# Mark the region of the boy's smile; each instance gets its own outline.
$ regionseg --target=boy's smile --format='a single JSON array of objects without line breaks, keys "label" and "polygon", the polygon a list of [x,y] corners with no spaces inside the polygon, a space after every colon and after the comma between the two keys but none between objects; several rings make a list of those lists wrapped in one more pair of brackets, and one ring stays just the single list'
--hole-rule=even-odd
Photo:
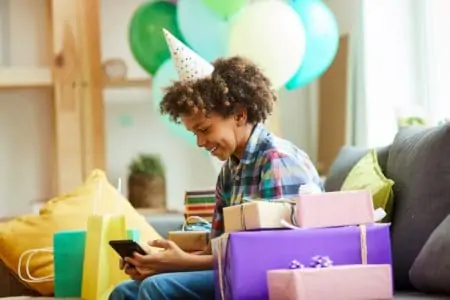
[{"label": "boy's smile", "polygon": [[197,145],[206,150],[219,159],[223,161],[234,155],[238,158],[241,158],[244,152],[248,137],[244,130],[247,131],[245,126],[241,126],[240,122],[233,116],[226,118],[214,113],[209,114],[207,116],[201,112],[198,112],[193,114],[181,116],[181,121],[185,127],[195,135],[197,139]]}]

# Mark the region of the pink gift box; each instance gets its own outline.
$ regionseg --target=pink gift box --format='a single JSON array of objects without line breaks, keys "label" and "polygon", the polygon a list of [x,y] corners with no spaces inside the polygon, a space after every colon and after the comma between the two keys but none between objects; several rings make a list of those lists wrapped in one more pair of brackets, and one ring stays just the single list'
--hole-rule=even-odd
[{"label": "pink gift box", "polygon": [[329,227],[368,224],[375,222],[374,211],[371,192],[368,190],[359,190],[357,191],[348,191],[330,192],[313,194],[300,194],[297,200],[297,225],[304,228],[321,227]]},{"label": "pink gift box", "polygon": [[378,300],[393,299],[393,289],[391,268],[390,265],[357,265],[335,266],[324,268],[308,268],[289,270],[272,270],[267,273],[269,296],[269,300],[372,300],[376,299]]}]

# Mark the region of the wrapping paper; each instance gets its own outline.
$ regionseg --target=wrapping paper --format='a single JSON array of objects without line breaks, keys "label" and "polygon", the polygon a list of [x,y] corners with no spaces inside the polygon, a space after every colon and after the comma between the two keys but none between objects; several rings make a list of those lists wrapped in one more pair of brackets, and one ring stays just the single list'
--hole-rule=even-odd
[{"label": "wrapping paper", "polygon": [[207,248],[209,241],[210,231],[172,231],[168,233],[168,239],[174,242],[183,250],[187,252],[203,251]]},{"label": "wrapping paper", "polygon": [[292,270],[274,270],[268,271],[267,275],[269,294],[269,300],[371,300],[375,299],[380,300],[393,299],[393,291],[391,266],[387,264],[381,264],[377,265],[357,265],[335,266],[323,268],[308,268]]},{"label": "wrapping paper", "polygon": [[224,226],[225,232],[230,232],[255,229],[280,228],[282,227],[281,220],[291,223],[295,215],[295,209],[293,204],[289,202],[252,201],[240,205],[230,206],[223,209],[224,219]]},{"label": "wrapping paper", "polygon": [[321,193],[307,193],[299,195],[297,202],[297,225],[304,228],[341,226],[365,224],[375,223],[374,210],[371,193],[367,190],[360,190],[358,191],[345,191]]},{"label": "wrapping paper", "polygon": [[261,300],[268,299],[267,274],[269,270],[286,268],[286,262],[295,258],[301,261],[306,261],[316,255],[328,255],[332,257],[335,265],[365,264],[391,264],[391,250],[389,224],[374,224],[369,225],[323,228],[252,231],[248,231],[228,233],[212,240],[212,245],[215,264],[216,299],[229,300]]}]

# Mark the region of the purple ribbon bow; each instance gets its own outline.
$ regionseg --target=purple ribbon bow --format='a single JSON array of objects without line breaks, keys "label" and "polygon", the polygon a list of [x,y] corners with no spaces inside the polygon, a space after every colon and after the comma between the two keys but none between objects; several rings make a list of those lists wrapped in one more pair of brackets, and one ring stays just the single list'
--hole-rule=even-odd
[{"label": "purple ribbon bow", "polygon": [[[309,265],[309,268],[324,268],[332,266],[333,264],[332,260],[327,256],[322,256],[318,255],[313,257],[312,257],[311,261]],[[290,265],[290,269],[301,269],[306,267],[297,260],[293,260]]]}]

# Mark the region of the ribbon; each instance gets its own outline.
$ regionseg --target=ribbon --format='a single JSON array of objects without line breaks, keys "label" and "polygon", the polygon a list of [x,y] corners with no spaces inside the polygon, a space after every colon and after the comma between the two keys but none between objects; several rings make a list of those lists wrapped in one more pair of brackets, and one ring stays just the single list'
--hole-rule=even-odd
[{"label": "ribbon", "polygon": [[[277,200],[272,200],[269,202],[274,203],[286,204],[290,205],[290,220],[293,225],[297,225],[296,216],[296,201],[291,199],[275,199]],[[264,200],[256,200],[244,199],[244,203],[242,204],[240,205],[240,217],[241,227],[243,231],[248,230],[246,224],[246,218],[245,209],[246,205],[242,205],[248,203],[262,202]]]},{"label": "ribbon", "polygon": [[[225,287],[224,266],[225,268],[224,257],[228,251],[228,243],[223,242],[228,240],[228,234],[225,233],[221,236],[213,240],[213,250],[217,257],[217,265],[219,280],[219,288],[222,300],[225,300]],[[366,225],[360,225],[358,226],[360,233],[360,240],[361,262],[364,265],[366,265],[368,261],[367,234],[367,230]],[[328,258],[324,256],[316,256],[312,258],[312,262],[315,262],[314,267],[323,267],[326,265],[328,267],[332,265],[332,261]],[[294,260],[291,265],[300,267],[302,266],[299,262]]]},{"label": "ribbon", "polygon": [[225,293],[223,268],[224,266],[223,259],[223,255],[225,251],[226,254],[227,248],[224,252],[224,244],[223,241],[228,239],[228,234],[224,233],[221,237],[215,238],[213,244],[212,242],[213,248],[213,252],[216,253],[217,257],[218,266],[217,267],[218,269],[219,287],[221,298],[223,300],[225,300]]},{"label": "ribbon", "polygon": [[[312,257],[311,261],[309,265],[309,268],[325,268],[333,266],[333,261],[327,256],[322,256],[319,255]],[[306,267],[298,261],[297,260],[293,260],[288,268],[293,269],[302,269]]]}]

